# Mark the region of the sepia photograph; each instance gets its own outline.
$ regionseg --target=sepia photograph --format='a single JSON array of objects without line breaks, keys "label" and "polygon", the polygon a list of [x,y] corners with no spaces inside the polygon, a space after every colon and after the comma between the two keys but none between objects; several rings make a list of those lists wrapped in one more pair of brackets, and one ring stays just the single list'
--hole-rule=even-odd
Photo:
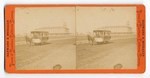
[{"label": "sepia photograph", "polygon": [[136,24],[136,7],[86,7],[78,6],[76,9],[76,30],[77,36],[76,34],[77,40],[76,39],[77,46],[76,44],[77,48],[77,69],[136,69],[137,67],[137,53]]},{"label": "sepia photograph", "polygon": [[137,59],[138,61],[137,54],[137,45],[136,14],[136,7],[132,6],[128,7],[102,6],[68,6],[62,7],[19,7],[15,8],[15,52],[16,66],[16,70],[76,70],[99,69],[137,69],[137,64],[138,66]]},{"label": "sepia photograph", "polygon": [[16,37],[15,35],[16,41],[15,40],[16,52],[16,69],[19,70],[51,70],[70,69],[75,69],[76,67],[76,55],[75,36],[75,8],[73,7],[17,7],[19,8],[15,8],[15,31]]}]

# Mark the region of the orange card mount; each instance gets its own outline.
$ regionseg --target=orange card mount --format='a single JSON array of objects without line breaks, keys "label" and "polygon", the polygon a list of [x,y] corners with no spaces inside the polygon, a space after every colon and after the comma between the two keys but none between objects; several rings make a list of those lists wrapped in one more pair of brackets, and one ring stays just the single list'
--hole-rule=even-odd
[{"label": "orange card mount", "polygon": [[145,9],[144,5],[136,4],[129,5],[115,4],[111,5],[91,4],[50,4],[46,5],[6,5],[5,8],[5,71],[9,73],[144,73],[145,69],[146,54],[145,50],[146,46],[145,31]]}]

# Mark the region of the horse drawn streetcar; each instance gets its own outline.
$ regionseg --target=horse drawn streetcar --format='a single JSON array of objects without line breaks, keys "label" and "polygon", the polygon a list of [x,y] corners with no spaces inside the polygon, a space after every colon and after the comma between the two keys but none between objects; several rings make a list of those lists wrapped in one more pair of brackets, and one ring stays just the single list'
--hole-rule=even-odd
[{"label": "horse drawn streetcar", "polygon": [[110,33],[111,35],[111,31],[107,30],[93,30],[93,31],[92,35],[91,33],[88,34],[88,38],[89,44],[91,41],[92,45],[95,43],[99,44],[100,43],[106,43],[110,41],[111,37]]},{"label": "horse drawn streetcar", "polygon": [[106,43],[110,41],[111,37],[110,35],[111,31],[107,30],[95,30],[93,31],[94,35],[94,39],[96,43]]},{"label": "horse drawn streetcar", "polygon": [[29,42],[31,43],[29,44],[35,44],[33,45],[40,44],[44,44],[48,42],[49,36],[49,32],[45,31],[31,31],[30,37],[28,36],[26,36],[26,41]]}]

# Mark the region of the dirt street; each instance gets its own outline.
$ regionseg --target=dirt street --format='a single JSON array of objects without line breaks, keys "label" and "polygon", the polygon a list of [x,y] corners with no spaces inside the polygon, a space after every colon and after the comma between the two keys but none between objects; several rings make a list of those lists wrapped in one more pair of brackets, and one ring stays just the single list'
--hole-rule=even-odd
[{"label": "dirt street", "polygon": [[75,45],[75,39],[66,39],[62,40],[59,40],[51,41],[47,44],[43,45],[30,45],[24,44],[20,45],[16,45],[16,66],[17,70],[44,70],[53,69],[53,67],[59,64],[60,66],[61,64],[62,69],[105,69],[112,69],[118,64],[122,66],[122,68],[126,68],[128,69],[132,68],[132,69],[137,67],[137,58],[136,43],[135,39],[126,39],[110,41],[109,43],[105,44],[93,45],[93,46],[87,43]]},{"label": "dirt street", "polygon": [[77,69],[113,69],[115,65],[119,64],[120,66],[121,64],[122,68],[133,69],[137,67],[137,54],[136,43],[135,39],[124,39],[120,40],[115,40],[110,42],[106,44],[92,45],[94,46],[85,43],[85,44],[78,45],[77,48]]},{"label": "dirt street", "polygon": [[58,64],[62,66],[62,69],[75,69],[76,67],[76,50],[75,52],[76,46],[73,44],[75,43],[75,39],[66,39],[62,40],[59,40],[51,41],[47,44],[43,45],[31,45],[33,46],[25,44],[21,45],[16,45],[16,68],[19,70],[24,69],[22,70],[40,69],[38,70],[42,69],[41,70],[47,69],[45,70],[51,69],[54,67],[52,66],[58,65]]}]

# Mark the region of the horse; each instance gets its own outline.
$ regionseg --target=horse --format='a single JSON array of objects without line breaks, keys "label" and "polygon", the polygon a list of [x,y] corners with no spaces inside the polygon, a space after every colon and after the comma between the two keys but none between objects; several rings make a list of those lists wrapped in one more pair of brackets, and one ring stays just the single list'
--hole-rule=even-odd
[{"label": "horse", "polygon": [[25,36],[26,44],[30,43],[28,44],[32,45],[32,37],[30,36],[25,35],[27,36]]},{"label": "horse", "polygon": [[[95,38],[93,34],[89,34],[87,35],[89,44],[95,45],[94,44]],[[91,42],[91,43],[90,44],[90,42]]]}]

